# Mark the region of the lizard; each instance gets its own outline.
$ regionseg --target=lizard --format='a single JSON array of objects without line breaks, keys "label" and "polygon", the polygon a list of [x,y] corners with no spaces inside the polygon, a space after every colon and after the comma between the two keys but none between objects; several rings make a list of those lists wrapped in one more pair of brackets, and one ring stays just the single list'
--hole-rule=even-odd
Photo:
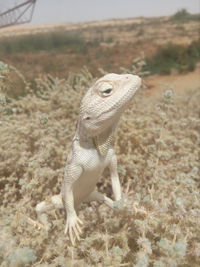
[{"label": "lizard", "polygon": [[[36,213],[40,222],[47,225],[47,218],[45,212],[55,207],[66,210],[66,224],[64,233],[69,235],[70,241],[74,245],[76,239],[80,240],[81,229],[83,223],[77,215],[77,208],[80,203],[92,201],[96,200],[104,203],[109,207],[114,209],[116,203],[122,199],[121,187],[119,177],[117,170],[117,159],[113,145],[113,135],[123,112],[128,106],[136,92],[140,88],[142,80],[139,76],[130,74],[119,74],[109,73],[97,80],[86,93],[81,102],[80,111],[75,134],[72,142],[71,149],[68,155],[60,194],[52,196],[50,203],[43,201],[36,205]],[[103,171],[107,166],[110,171],[112,188],[114,196],[114,201],[96,190],[95,187]]]}]

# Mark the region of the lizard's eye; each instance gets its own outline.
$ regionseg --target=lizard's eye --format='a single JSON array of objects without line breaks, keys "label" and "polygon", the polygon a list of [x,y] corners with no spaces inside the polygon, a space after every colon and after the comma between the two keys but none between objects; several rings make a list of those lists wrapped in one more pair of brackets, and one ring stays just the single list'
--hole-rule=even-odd
[{"label": "lizard's eye", "polygon": [[107,95],[111,93],[112,91],[111,87],[110,89],[105,90],[103,93]]},{"label": "lizard's eye", "polygon": [[102,96],[108,96],[112,94],[113,89],[113,85],[109,83],[105,83],[101,84],[101,85],[99,89],[100,92]]}]

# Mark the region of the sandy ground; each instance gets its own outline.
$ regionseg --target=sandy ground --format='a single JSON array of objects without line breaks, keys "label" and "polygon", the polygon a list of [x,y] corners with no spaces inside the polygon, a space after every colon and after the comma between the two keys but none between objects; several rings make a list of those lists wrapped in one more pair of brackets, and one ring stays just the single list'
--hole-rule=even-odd
[{"label": "sandy ground", "polygon": [[189,91],[194,91],[194,92],[199,89],[200,91],[200,65],[199,63],[195,71],[184,74],[174,74],[166,76],[167,75],[155,75],[148,77],[145,81],[146,88],[146,92],[147,96],[156,98],[162,95],[162,93],[166,90],[173,90],[175,95],[175,97],[177,97],[188,92]]}]

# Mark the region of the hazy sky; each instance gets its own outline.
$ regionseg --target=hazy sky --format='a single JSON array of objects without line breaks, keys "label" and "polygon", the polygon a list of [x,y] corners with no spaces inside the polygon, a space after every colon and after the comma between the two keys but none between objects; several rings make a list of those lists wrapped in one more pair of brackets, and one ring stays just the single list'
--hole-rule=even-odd
[{"label": "hazy sky", "polygon": [[[200,12],[200,0],[37,0],[36,6],[33,18],[32,24],[60,23],[67,22],[77,22],[86,21],[107,19],[112,18],[124,18],[128,17],[149,16],[155,16],[170,15],[174,13],[179,9],[183,8],[187,8],[188,11],[192,13],[196,13]],[[25,2],[22,0],[0,0],[0,9],[5,8],[6,5],[13,5],[16,3]]]}]

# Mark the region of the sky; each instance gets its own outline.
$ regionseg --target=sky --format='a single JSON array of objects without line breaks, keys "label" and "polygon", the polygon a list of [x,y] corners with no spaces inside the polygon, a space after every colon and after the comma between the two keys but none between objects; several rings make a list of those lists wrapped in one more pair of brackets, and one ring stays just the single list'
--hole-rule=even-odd
[{"label": "sky", "polygon": [[[37,0],[35,10],[31,24],[45,24],[73,22],[78,22],[91,21],[115,18],[123,18],[143,16],[147,17],[169,15],[174,14],[178,10],[182,8],[186,8],[190,13],[200,13],[200,0]],[[25,2],[25,0],[0,0],[0,9],[6,9],[8,5],[12,6],[16,3]]]}]

